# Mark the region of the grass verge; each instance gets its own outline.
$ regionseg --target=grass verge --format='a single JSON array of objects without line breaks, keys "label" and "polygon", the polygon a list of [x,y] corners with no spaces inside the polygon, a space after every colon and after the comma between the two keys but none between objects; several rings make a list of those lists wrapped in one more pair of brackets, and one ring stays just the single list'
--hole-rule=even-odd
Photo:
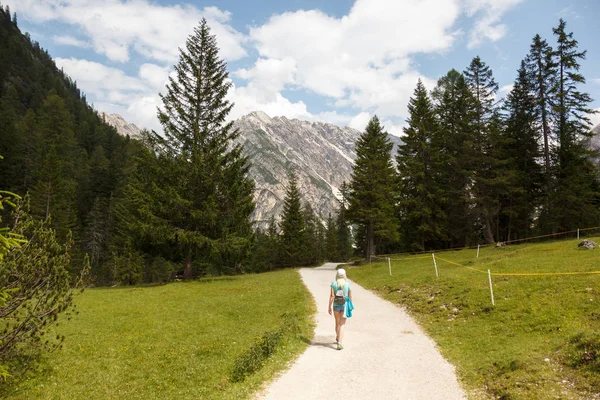
[{"label": "grass verge", "polygon": [[163,286],[88,290],[76,300],[80,314],[73,320],[64,322],[58,329],[66,338],[63,350],[54,353],[40,364],[40,369],[30,378],[2,394],[1,398],[18,399],[216,399],[247,398],[305,349],[313,333],[315,308],[312,298],[294,269],[268,273],[176,283]]},{"label": "grass verge", "polygon": [[[492,306],[487,273],[524,273],[587,271],[600,270],[600,250],[579,250],[575,239],[549,243],[515,245],[502,248],[482,248],[478,260],[475,249],[438,253],[437,264],[440,273],[437,279],[431,256],[391,262],[393,276],[389,276],[387,261],[350,269],[350,278],[387,299],[403,306],[413,315],[436,342],[444,356],[455,365],[460,378],[472,398],[521,399],[600,399],[600,275],[516,276],[492,276],[496,306]],[[412,257],[408,255],[396,255],[392,258]],[[463,266],[446,262],[441,258]]]}]

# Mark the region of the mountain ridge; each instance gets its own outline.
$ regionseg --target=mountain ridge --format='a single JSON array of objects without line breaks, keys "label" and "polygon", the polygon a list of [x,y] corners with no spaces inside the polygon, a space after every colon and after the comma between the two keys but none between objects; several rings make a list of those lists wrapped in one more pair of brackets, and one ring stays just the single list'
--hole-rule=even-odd
[{"label": "mountain ridge", "polygon": [[[303,202],[311,207],[319,219],[324,220],[337,211],[341,195],[339,190],[343,182],[350,182],[355,157],[355,144],[362,132],[350,127],[344,127],[320,121],[309,121],[281,116],[271,117],[262,111],[254,111],[235,120],[233,126],[241,131],[236,143],[242,145],[251,165],[249,174],[256,184],[255,199],[257,206],[252,218],[258,226],[265,227],[272,215],[277,219],[282,214],[288,176],[293,170],[296,174]],[[120,133],[135,138],[141,138],[141,130],[133,124],[127,123],[120,115],[100,113],[102,117]],[[393,155],[401,140],[397,137],[389,135],[394,145]]]}]

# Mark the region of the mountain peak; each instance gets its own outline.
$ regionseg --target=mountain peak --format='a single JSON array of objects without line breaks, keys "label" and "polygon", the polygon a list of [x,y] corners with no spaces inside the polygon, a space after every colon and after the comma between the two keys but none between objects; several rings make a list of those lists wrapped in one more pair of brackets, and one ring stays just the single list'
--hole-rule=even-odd
[{"label": "mountain peak", "polygon": [[262,111],[254,111],[243,117],[241,118],[252,118],[256,119],[262,123],[267,124],[271,123],[272,119],[269,115]]},{"label": "mountain peak", "polygon": [[120,135],[138,139],[141,138],[141,129],[132,123],[128,123],[121,115],[117,114],[108,114],[103,112],[99,112],[100,118],[106,123],[114,127]]}]

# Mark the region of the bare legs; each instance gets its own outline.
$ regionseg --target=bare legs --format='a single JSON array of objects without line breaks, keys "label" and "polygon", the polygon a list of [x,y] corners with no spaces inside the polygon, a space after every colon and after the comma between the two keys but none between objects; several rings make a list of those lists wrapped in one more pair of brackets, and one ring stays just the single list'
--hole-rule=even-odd
[{"label": "bare legs", "polygon": [[335,323],[335,329],[337,341],[341,344],[343,340],[344,333],[344,329],[346,320],[343,316],[344,311],[334,311]]}]

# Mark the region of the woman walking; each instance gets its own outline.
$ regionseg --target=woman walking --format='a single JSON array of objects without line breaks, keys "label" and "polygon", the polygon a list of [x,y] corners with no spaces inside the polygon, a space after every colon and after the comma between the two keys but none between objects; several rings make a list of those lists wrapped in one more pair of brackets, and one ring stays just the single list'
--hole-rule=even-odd
[{"label": "woman walking", "polygon": [[328,311],[331,316],[333,310],[333,312],[335,319],[335,328],[337,349],[342,351],[343,347],[342,343],[344,334],[344,330],[346,319],[346,303],[348,299],[352,302],[352,294],[350,284],[347,280],[345,269],[338,269],[336,273],[336,279],[331,283],[330,290],[330,295]]}]

